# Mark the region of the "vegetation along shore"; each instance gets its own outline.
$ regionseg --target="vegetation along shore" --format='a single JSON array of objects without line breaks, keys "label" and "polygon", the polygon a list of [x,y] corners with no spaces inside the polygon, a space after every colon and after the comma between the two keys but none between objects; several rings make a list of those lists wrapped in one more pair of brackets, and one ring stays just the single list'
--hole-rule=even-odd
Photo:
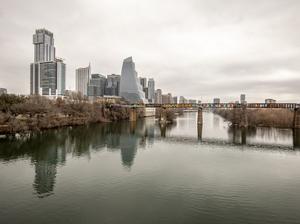
[{"label": "vegetation along shore", "polygon": [[[118,102],[121,104],[116,104],[105,102],[95,102],[91,103],[79,95],[73,95],[64,99],[58,98],[55,100],[51,100],[45,97],[39,96],[27,96],[29,97],[5,94],[4,94],[0,96],[0,134],[9,134],[20,133],[35,130],[40,130],[68,126],[81,125],[90,123],[105,122],[109,122],[129,119],[129,108],[123,107],[119,105],[126,102]],[[138,110],[137,116],[142,117],[144,112],[142,110]]]}]

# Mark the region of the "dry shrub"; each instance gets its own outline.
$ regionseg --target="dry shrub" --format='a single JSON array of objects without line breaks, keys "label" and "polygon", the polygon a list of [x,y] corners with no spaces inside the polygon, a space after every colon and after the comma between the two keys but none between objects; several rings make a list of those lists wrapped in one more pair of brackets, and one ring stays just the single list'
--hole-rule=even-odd
[{"label": "dry shrub", "polygon": [[[258,126],[263,127],[271,127],[292,128],[293,126],[294,113],[292,110],[286,109],[281,109],[277,108],[275,109],[268,108],[264,109],[247,109],[247,117],[249,126],[258,127]],[[215,109],[217,110],[213,111],[232,123],[233,123],[235,118],[237,117],[241,117],[242,115],[242,111],[238,109],[237,108],[235,112],[234,109]]]}]

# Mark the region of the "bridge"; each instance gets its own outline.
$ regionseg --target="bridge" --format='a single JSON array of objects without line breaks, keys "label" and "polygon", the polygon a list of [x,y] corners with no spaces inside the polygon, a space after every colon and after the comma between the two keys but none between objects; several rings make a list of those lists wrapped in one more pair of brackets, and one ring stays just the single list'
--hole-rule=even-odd
[{"label": "bridge", "polygon": [[145,104],[145,107],[158,108],[182,108],[186,109],[191,108],[198,108],[200,107],[204,109],[205,108],[212,109],[217,108],[224,109],[243,108],[243,107],[255,109],[264,108],[277,108],[292,109],[299,108],[300,104],[292,103],[267,103],[269,104],[263,103],[250,103],[246,104],[232,103],[202,103],[200,104]]},{"label": "bridge", "polygon": [[167,109],[197,109],[198,111],[197,124],[201,126],[203,125],[203,109],[229,109],[234,110],[234,120],[233,125],[238,125],[241,127],[248,127],[247,112],[246,114],[247,109],[286,109],[294,111],[294,116],[293,129],[300,129],[300,104],[294,103],[249,103],[245,104],[231,103],[202,103],[200,104],[156,104],[134,105],[127,105],[130,109],[130,121],[136,121],[137,117],[137,111],[136,113],[137,108],[161,108],[160,117],[159,119],[160,123],[167,123]]}]

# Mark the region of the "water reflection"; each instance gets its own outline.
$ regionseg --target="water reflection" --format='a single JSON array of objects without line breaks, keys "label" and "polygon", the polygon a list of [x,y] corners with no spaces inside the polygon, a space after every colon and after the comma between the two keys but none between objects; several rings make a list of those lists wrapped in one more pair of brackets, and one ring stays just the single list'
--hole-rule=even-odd
[{"label": "water reflection", "polygon": [[128,170],[132,166],[138,148],[146,144],[146,137],[153,141],[154,137],[153,128],[145,129],[145,122],[137,122],[133,125],[126,122],[106,125],[94,125],[46,131],[41,133],[33,133],[21,138],[16,138],[2,139],[0,143],[1,148],[0,153],[0,160],[9,161],[21,158],[30,158],[35,168],[35,177],[33,186],[36,194],[40,197],[46,197],[52,194],[54,189],[58,165],[64,165],[66,161],[66,155],[69,153],[77,157],[84,157],[91,158],[92,151],[100,151],[106,149],[110,151],[120,150],[121,158],[123,166]]},{"label": "water reflection", "polygon": [[202,124],[197,124],[197,132],[198,140],[200,140],[201,142],[202,138],[203,126]]},{"label": "water reflection", "polygon": [[300,129],[294,129],[293,132],[293,144],[295,149],[300,149]]},{"label": "water reflection", "polygon": [[53,194],[56,181],[57,167],[66,163],[66,158],[67,154],[77,157],[85,157],[89,160],[94,152],[105,150],[113,152],[120,151],[122,165],[126,170],[130,170],[133,165],[139,149],[144,147],[148,144],[154,144],[155,139],[163,140],[178,139],[182,137],[208,142],[212,144],[219,139],[224,139],[230,143],[248,145],[265,145],[263,144],[294,146],[295,150],[300,148],[300,130],[292,130],[265,128],[249,129],[241,129],[237,127],[228,127],[227,123],[220,117],[216,115],[205,113],[203,126],[197,125],[196,118],[197,114],[190,113],[186,115],[178,118],[177,122],[167,125],[160,125],[153,119],[140,120],[136,122],[123,122],[108,124],[100,124],[55,130],[46,131],[41,133],[32,133],[22,138],[0,139],[0,160],[5,161],[9,161],[21,158],[30,158],[31,162],[34,166],[35,174],[33,185],[34,190],[38,197],[46,197]]}]

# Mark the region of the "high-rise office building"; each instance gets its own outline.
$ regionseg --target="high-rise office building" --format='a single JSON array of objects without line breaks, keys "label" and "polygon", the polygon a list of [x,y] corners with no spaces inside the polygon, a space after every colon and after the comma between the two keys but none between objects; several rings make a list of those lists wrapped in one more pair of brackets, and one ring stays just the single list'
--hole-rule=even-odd
[{"label": "high-rise office building", "polygon": [[150,78],[148,81],[148,98],[147,98],[149,103],[154,103],[155,99],[155,82],[153,78]]},{"label": "high-rise office building", "polygon": [[105,92],[106,81],[107,81],[106,77],[102,75],[98,74],[92,74],[89,82],[88,89],[88,96],[93,96],[95,97],[100,96],[104,96]]},{"label": "high-rise office building", "polygon": [[246,95],[245,94],[241,94],[240,97],[240,103],[242,104],[246,104],[247,103],[246,100]]},{"label": "high-rise office building", "polygon": [[135,69],[135,64],[133,61],[132,57],[131,57],[124,59],[122,69],[120,85],[120,96],[124,98],[126,100],[131,103],[139,103],[141,102],[146,103],[145,95],[138,79],[137,73]]},{"label": "high-rise office building", "polygon": [[55,51],[53,33],[45,29],[38,29],[33,36],[34,52],[34,63],[31,63],[30,68],[30,94],[36,94],[48,96],[53,96],[64,95],[65,88],[66,72],[66,66],[62,59],[58,59],[55,55]]},{"label": "high-rise office building", "polygon": [[147,87],[147,78],[139,77],[140,84],[141,84],[143,89]]},{"label": "high-rise office building", "polygon": [[176,104],[178,103],[178,98],[179,97],[175,96],[173,98],[173,103]]},{"label": "high-rise office building", "polygon": [[91,68],[90,63],[88,67],[85,67],[76,69],[76,91],[81,93],[82,95],[87,96],[88,94],[88,86],[91,74]]},{"label": "high-rise office building", "polygon": [[214,104],[220,104],[220,98],[214,98],[213,101]]},{"label": "high-rise office building", "polygon": [[5,88],[0,88],[0,95],[7,94],[7,89]]},{"label": "high-rise office building", "polygon": [[162,104],[162,90],[161,89],[157,89],[155,93],[155,103],[158,104]]},{"label": "high-rise office building", "polygon": [[119,96],[120,94],[120,81],[121,79],[120,75],[112,74],[107,76],[107,80],[105,90],[105,95],[115,96]]},{"label": "high-rise office building", "polygon": [[171,93],[166,94],[169,96],[169,102],[170,104],[174,103],[173,98]]},{"label": "high-rise office building", "polygon": [[145,87],[143,90],[145,94],[145,98],[148,99],[148,93],[149,95],[148,87]]},{"label": "high-rise office building", "polygon": [[41,62],[55,61],[55,51],[53,33],[45,29],[38,29],[34,35],[33,34],[34,54],[34,63]]},{"label": "high-rise office building", "polygon": [[147,78],[141,77],[139,77],[139,81],[142,87],[143,91],[145,94],[145,98],[148,99],[149,94],[149,90],[148,85]]},{"label": "high-rise office building", "polygon": [[184,104],[188,103],[188,101],[185,97],[181,96],[180,95],[179,102],[180,104]]},{"label": "high-rise office building", "polygon": [[171,93],[167,93],[169,94],[163,94],[162,97],[162,104],[172,104],[173,103],[173,99]]},{"label": "high-rise office building", "polygon": [[191,99],[189,99],[188,102],[190,104],[197,104],[197,100]]},{"label": "high-rise office building", "polygon": [[267,104],[276,103],[276,100],[274,99],[265,99],[265,103]]}]

